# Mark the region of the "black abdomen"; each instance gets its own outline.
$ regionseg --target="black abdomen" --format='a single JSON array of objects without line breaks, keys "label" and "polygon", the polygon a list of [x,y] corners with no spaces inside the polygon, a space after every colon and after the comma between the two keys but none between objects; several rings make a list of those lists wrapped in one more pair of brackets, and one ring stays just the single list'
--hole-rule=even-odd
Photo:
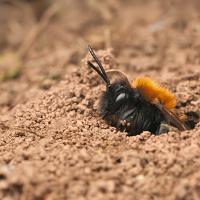
[{"label": "black abdomen", "polygon": [[128,133],[128,135],[133,136],[131,135],[136,135],[144,131],[149,131],[152,133],[157,134],[159,130],[161,122],[165,120],[163,115],[157,107],[150,103],[144,100],[142,96],[137,92],[138,91],[133,90],[131,91],[127,91],[128,93],[128,98],[124,99],[124,100],[117,104],[114,100],[116,99],[115,96],[116,90],[113,94],[110,92],[105,92],[102,97],[101,100],[100,109],[102,117],[111,125],[116,127],[123,131],[129,132]]},{"label": "black abdomen", "polygon": [[[117,113],[119,116],[119,120],[118,125],[120,129],[120,125],[122,129],[125,128],[129,135],[135,135],[140,133],[144,131],[149,131],[156,134],[158,131],[160,127],[161,122],[165,119],[164,118],[160,111],[155,106],[150,104],[146,102],[146,103],[142,105],[142,103],[136,107],[131,108],[131,106],[123,108],[122,109],[121,111]],[[125,120],[125,126],[126,127],[121,126],[120,122],[121,121]]]}]

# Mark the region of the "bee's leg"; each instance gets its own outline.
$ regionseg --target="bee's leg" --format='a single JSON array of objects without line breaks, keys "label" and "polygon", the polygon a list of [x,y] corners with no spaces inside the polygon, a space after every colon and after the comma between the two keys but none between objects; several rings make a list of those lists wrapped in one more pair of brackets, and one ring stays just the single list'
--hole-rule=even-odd
[{"label": "bee's leg", "polygon": [[178,129],[176,127],[172,126],[164,121],[162,122],[161,123],[159,128],[156,132],[156,135],[163,134],[161,133],[166,133],[172,131],[178,131]]},{"label": "bee's leg", "polygon": [[121,131],[126,131],[127,132],[130,128],[130,122],[126,121],[128,120],[122,119],[124,120],[119,120],[117,126]]},{"label": "bee's leg", "polygon": [[119,120],[118,124],[118,128],[119,127],[122,129],[126,129],[128,125],[128,122],[125,120]]},{"label": "bee's leg", "polygon": [[135,129],[131,126],[130,119],[129,118],[121,120],[120,120],[118,124],[118,128],[119,127],[121,131],[126,131],[128,136],[134,136],[138,134],[139,133],[135,133],[134,130]]}]

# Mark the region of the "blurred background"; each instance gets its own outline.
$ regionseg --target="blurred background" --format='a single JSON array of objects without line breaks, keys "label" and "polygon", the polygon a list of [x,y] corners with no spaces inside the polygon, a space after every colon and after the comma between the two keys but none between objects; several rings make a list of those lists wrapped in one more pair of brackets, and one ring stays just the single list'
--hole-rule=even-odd
[{"label": "blurred background", "polygon": [[[192,72],[199,71],[200,57],[200,0],[194,0],[101,0],[1,0],[0,5],[0,114],[4,114],[20,103],[24,103],[30,99],[57,84],[81,65],[81,61],[87,53],[87,44],[89,44],[97,50],[111,48],[117,62],[119,68],[134,77],[141,74],[152,76],[156,79],[161,80],[165,80],[174,76],[187,74]],[[184,70],[180,69],[184,65]]]}]

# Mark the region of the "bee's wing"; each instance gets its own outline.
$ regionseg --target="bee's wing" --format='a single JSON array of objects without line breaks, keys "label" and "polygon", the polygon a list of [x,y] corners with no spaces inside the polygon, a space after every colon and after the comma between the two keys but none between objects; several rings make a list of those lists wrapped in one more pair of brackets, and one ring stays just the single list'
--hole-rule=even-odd
[{"label": "bee's wing", "polygon": [[179,116],[175,116],[177,115],[163,106],[163,105],[156,103],[155,105],[158,107],[165,117],[170,123],[176,127],[181,131],[187,130],[187,128],[183,123],[178,117]]}]

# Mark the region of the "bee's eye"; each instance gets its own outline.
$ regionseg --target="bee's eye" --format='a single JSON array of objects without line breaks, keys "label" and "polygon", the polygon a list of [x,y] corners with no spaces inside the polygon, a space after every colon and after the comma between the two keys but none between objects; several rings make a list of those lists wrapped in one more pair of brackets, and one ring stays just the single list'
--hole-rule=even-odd
[{"label": "bee's eye", "polygon": [[127,98],[128,98],[128,94],[124,93],[121,93],[116,97],[115,102],[117,103]]}]

